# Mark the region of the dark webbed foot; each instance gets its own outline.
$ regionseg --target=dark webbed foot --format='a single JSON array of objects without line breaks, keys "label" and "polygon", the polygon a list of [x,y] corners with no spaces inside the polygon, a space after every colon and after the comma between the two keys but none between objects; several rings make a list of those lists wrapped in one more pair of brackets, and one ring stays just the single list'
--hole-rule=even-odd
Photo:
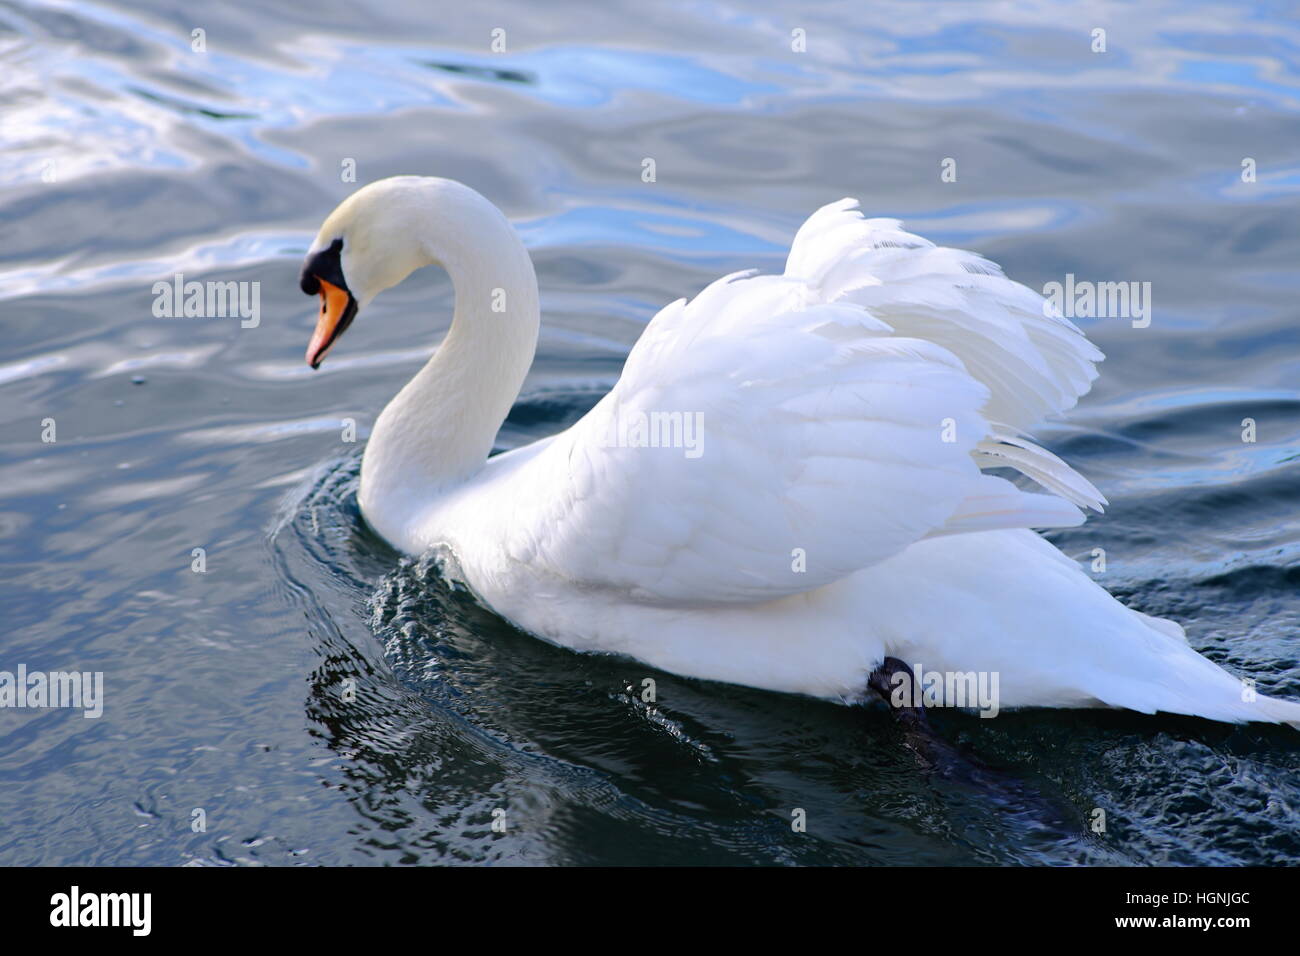
[{"label": "dark webbed foot", "polygon": [[984,766],[970,758],[962,756],[959,751],[935,732],[931,726],[919,693],[913,693],[916,686],[915,676],[911,668],[898,658],[885,657],[881,665],[872,672],[868,679],[868,687],[888,704],[903,734],[905,745],[918,756],[924,764],[945,776],[951,776],[958,770]]},{"label": "dark webbed foot", "polygon": [[902,734],[905,746],[915,755],[925,770],[947,781],[977,789],[1009,813],[1027,817],[1037,825],[1065,831],[1077,830],[1079,824],[1070,822],[1078,816],[1063,805],[1058,805],[1035,788],[1010,773],[998,770],[961,751],[942,737],[932,726],[919,691],[913,693],[916,686],[915,675],[907,664],[897,658],[887,657],[868,677],[868,687],[888,704]]}]

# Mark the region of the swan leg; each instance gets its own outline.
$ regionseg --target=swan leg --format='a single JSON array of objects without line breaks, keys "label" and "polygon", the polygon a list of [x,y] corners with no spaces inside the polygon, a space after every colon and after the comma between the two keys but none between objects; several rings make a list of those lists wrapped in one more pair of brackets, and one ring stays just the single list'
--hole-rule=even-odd
[{"label": "swan leg", "polygon": [[918,699],[914,704],[900,703],[893,698],[899,683],[895,675],[906,674],[906,687],[916,687],[915,676],[910,667],[900,659],[887,656],[868,678],[868,687],[888,704],[904,738],[905,746],[914,753],[926,768],[938,772],[945,777],[964,777],[969,775],[958,771],[965,765],[987,769],[971,758],[963,756],[956,748],[945,740],[932,728],[924,706]]},{"label": "swan leg", "polygon": [[898,658],[886,657],[868,677],[868,687],[888,704],[903,737],[904,745],[914,754],[924,770],[948,782],[972,789],[982,794],[1003,812],[1040,827],[1045,827],[1070,836],[1081,829],[1078,813],[1054,800],[1023,780],[1007,772],[998,770],[963,752],[945,739],[932,726],[922,701],[910,704],[895,701],[894,693],[899,684],[896,675],[906,673],[909,687],[915,687],[915,675],[907,664]]}]

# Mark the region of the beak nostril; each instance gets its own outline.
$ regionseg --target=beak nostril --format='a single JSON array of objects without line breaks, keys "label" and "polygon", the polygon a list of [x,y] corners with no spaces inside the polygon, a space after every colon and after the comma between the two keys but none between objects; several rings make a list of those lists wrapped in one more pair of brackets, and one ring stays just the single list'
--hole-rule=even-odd
[{"label": "beak nostril", "polygon": [[325,354],[336,339],[349,327],[356,312],[357,305],[348,290],[333,285],[325,280],[320,280],[321,307],[311,341],[308,347],[307,359],[312,368],[318,367]]}]

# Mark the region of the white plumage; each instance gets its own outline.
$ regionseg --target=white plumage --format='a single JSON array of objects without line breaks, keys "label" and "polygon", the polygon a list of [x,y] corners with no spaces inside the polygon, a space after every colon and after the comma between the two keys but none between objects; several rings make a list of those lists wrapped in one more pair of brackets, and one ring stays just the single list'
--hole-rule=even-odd
[{"label": "white plumage", "polygon": [[[438,547],[482,601],[526,631],[577,650],[620,653],[680,674],[850,701],[863,695],[869,674],[887,654],[929,671],[998,672],[1001,706],[1116,706],[1232,720],[1299,721],[1300,705],[1243,694],[1241,682],[1189,648],[1178,625],[1126,609],[1030,528],[1075,526],[1105,501],[1089,481],[1024,435],[1037,422],[1070,409],[1089,388],[1101,355],[1071,323],[1047,309],[1043,299],[976,254],[937,247],[887,219],[864,219],[848,198],[819,209],[796,233],[783,276],[737,273],[666,307],[646,326],[614,388],[580,421],[558,435],[486,461],[487,450],[531,363],[538,323],[536,281],[526,252],[506,219],[476,192],[446,180],[402,176],[361,189],[325,221],[313,251],[342,239],[342,272],[360,305],[426,262],[445,265],[457,289],[456,319],[443,346],[377,419],[363,463],[360,503],[367,520],[394,545],[413,554]],[[698,424],[697,447],[652,447],[626,439],[654,417],[683,428]],[[1024,491],[985,468],[1013,468],[1041,488]]]}]

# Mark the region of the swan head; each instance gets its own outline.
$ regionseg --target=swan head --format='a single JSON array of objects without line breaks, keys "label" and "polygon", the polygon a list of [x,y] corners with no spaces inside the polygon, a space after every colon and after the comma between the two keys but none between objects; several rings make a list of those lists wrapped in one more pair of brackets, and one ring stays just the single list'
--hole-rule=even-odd
[{"label": "swan head", "polygon": [[305,294],[320,296],[320,312],[306,355],[307,363],[316,369],[331,347],[352,323],[358,312],[382,291],[401,282],[414,270],[435,261],[424,238],[428,230],[430,205],[437,206],[438,185],[450,181],[404,175],[367,184],[343,201],[326,219],[309,250],[300,273],[300,287]]}]

